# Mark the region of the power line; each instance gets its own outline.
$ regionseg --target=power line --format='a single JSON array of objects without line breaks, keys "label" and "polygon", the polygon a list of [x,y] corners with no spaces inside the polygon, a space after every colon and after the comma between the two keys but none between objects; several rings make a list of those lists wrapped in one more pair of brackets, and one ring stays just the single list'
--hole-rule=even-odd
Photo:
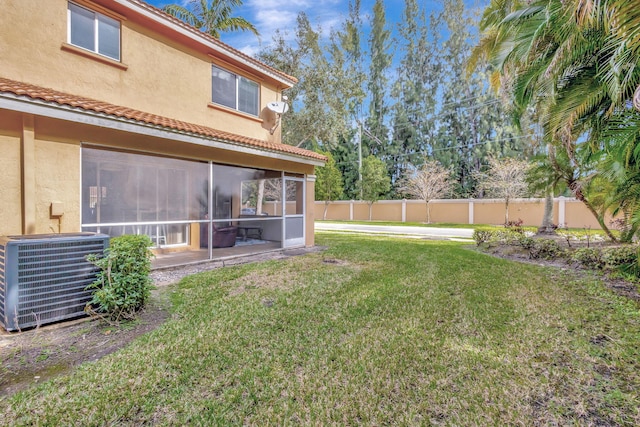
[{"label": "power line", "polygon": [[[531,137],[531,135],[511,135],[513,136],[504,137],[487,141],[480,143],[476,143],[473,145],[489,144],[487,143],[495,142],[493,143],[507,142],[515,140],[525,139]],[[383,143],[378,139],[378,138],[376,138],[379,143],[383,145],[387,145]],[[467,145],[462,145],[457,147],[462,147],[469,146],[468,143]],[[445,147],[445,149],[454,148],[456,147]],[[366,130],[365,129],[365,133],[369,134],[371,133]],[[372,136],[374,135],[369,135]]]},{"label": "power line", "polygon": [[[467,148],[494,143],[506,142],[526,138],[529,136],[527,135],[516,135],[511,137],[491,140],[480,142],[447,147],[431,148],[430,153],[444,151],[463,148]],[[413,153],[406,153],[393,156],[395,158],[401,158],[420,155],[420,156],[424,156],[430,154],[428,153],[417,152]],[[357,163],[358,159],[353,161],[336,162],[336,165],[341,165]]]},{"label": "power line", "polygon": [[[461,105],[456,108],[467,110],[473,110],[485,107],[491,107],[489,106],[499,105],[501,102],[498,100],[490,100],[485,102],[467,106]],[[418,113],[424,111],[424,109],[415,108],[417,109],[402,109],[397,111],[402,112],[409,114]],[[390,127],[397,128],[391,119],[390,123]],[[406,124],[405,126],[410,126],[410,124]]]}]

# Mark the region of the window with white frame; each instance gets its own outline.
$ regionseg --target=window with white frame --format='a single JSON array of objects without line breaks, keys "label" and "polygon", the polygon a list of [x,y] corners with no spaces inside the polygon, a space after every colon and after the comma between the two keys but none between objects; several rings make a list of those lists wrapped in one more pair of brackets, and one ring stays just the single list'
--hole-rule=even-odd
[{"label": "window with white frame", "polygon": [[212,66],[212,102],[246,113],[257,116],[259,112],[259,84],[246,78],[227,71],[216,66]]},{"label": "window with white frame", "polygon": [[120,34],[121,30],[119,21],[71,2],[68,2],[68,42],[73,45],[99,54],[115,60],[120,61]]}]

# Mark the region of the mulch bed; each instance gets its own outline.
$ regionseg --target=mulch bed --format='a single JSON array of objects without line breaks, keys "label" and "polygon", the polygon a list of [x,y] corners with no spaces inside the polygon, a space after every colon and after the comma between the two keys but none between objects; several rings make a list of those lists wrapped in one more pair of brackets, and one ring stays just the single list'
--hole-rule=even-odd
[{"label": "mulch bed", "polygon": [[10,333],[0,330],[0,399],[30,386],[66,372],[82,363],[97,360],[124,347],[138,337],[160,326],[171,315],[155,295],[154,301],[145,308],[136,321],[116,327],[86,317],[78,320],[58,323],[22,332]]},{"label": "mulch bed", "polygon": [[[570,270],[584,277],[588,274],[591,275],[597,274],[605,286],[616,293],[640,303],[640,280],[628,280],[606,272],[590,270],[578,263],[562,258],[552,260],[538,259],[531,259],[528,251],[521,247],[506,245],[492,245],[485,247],[474,247],[475,249],[491,255],[505,259],[548,267],[555,267],[566,270]],[[568,244],[565,238],[555,235],[541,235],[534,238],[554,239],[562,248],[568,248]],[[612,246],[607,242],[592,242],[589,247]],[[586,242],[571,242],[571,248],[586,247]]]}]

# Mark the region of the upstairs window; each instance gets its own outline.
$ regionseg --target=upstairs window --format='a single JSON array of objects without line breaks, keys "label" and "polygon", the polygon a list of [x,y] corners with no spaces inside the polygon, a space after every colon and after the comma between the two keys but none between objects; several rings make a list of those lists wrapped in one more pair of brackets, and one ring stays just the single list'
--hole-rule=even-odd
[{"label": "upstairs window", "polygon": [[259,108],[259,84],[246,78],[227,71],[212,65],[212,102],[252,115],[258,116]]},{"label": "upstairs window", "polygon": [[115,60],[120,61],[120,22],[104,15],[70,2],[68,4],[68,39],[69,43],[75,46],[83,48]]}]

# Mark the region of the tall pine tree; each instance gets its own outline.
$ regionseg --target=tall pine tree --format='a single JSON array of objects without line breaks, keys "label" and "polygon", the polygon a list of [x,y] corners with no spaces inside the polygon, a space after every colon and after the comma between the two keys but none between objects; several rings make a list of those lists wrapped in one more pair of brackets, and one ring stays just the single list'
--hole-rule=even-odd
[{"label": "tall pine tree", "polygon": [[401,22],[398,25],[399,38],[397,44],[404,55],[401,59],[392,93],[395,103],[393,109],[393,134],[386,161],[392,181],[397,184],[411,166],[419,166],[428,150],[435,126],[437,97],[438,89],[440,85],[439,41],[439,17],[432,14],[428,25],[425,11],[420,9],[416,0],[406,0]]},{"label": "tall pine tree", "polygon": [[469,15],[462,0],[446,0],[443,16],[449,38],[443,42],[442,66],[443,82],[442,103],[439,115],[438,131],[431,148],[432,156],[447,167],[452,167],[456,173],[458,195],[464,197],[477,195],[477,183],[475,177],[480,170],[486,167],[489,158],[519,155],[522,151],[521,138],[510,124],[510,119],[503,109],[500,101],[488,86],[488,75],[483,72],[476,72],[465,78],[465,69],[474,41],[471,29],[478,24]]},{"label": "tall pine tree", "polygon": [[360,0],[349,1],[349,15],[339,30],[333,31],[331,35],[331,43],[329,47],[329,54],[332,61],[335,74],[339,81],[335,88],[340,94],[351,129],[340,137],[337,144],[330,148],[338,167],[344,178],[344,196],[350,199],[359,198],[358,182],[360,174],[359,167],[358,144],[360,140],[357,131],[354,127],[362,115],[362,109],[365,96],[364,85],[366,78],[363,68],[362,32],[361,5]]},{"label": "tall pine tree", "polygon": [[373,155],[383,159],[386,155],[389,136],[389,130],[386,124],[389,120],[388,91],[388,71],[392,63],[391,42],[391,32],[388,28],[383,0],[376,0],[373,9],[373,19],[369,43],[370,55],[369,78],[367,84],[368,94],[370,98],[368,115],[364,127],[363,143],[366,148],[365,155]]}]

